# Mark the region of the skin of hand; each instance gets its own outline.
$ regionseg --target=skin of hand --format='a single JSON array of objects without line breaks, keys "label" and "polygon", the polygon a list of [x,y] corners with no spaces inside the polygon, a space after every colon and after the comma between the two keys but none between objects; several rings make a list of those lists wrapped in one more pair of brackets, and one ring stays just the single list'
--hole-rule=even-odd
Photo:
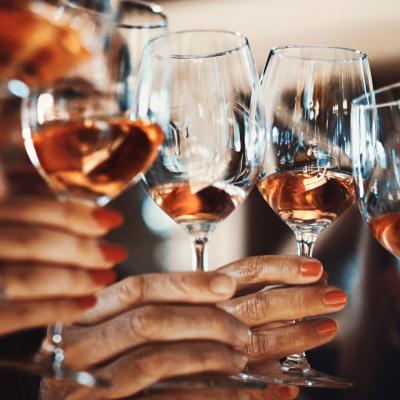
[{"label": "skin of hand", "polygon": [[116,273],[111,268],[126,257],[126,249],[96,240],[123,223],[123,218],[118,212],[106,209],[91,208],[81,205],[63,203],[41,197],[27,196],[0,198],[0,336],[25,329],[50,325],[59,322],[72,322],[97,303],[94,293],[115,281]]},{"label": "skin of hand", "polygon": [[[78,323],[65,329],[63,346],[68,363],[76,369],[88,369],[113,380],[117,386],[112,390],[103,390],[87,388],[72,389],[62,396],[68,400],[119,399],[135,395],[135,399],[145,397],[150,400],[180,398],[199,400],[205,396],[221,399],[277,399],[298,397],[299,388],[294,386],[270,385],[265,391],[223,389],[150,393],[142,394],[142,390],[156,381],[176,376],[214,371],[234,374],[244,367],[234,362],[231,352],[234,346],[245,352],[252,367],[256,368],[259,363],[276,363],[278,358],[323,344],[333,339],[337,329],[336,322],[327,318],[319,318],[293,325],[292,320],[337,311],[344,307],[338,303],[340,289],[326,285],[326,274],[317,260],[304,257],[278,256],[266,256],[244,259],[222,268],[216,272],[202,273],[180,273],[148,275],[129,278],[98,293],[96,306],[85,313]],[[46,380],[41,400],[54,399],[54,393],[60,392],[60,384]],[[270,285],[299,285],[294,287],[259,291]],[[215,279],[225,282],[217,294],[213,289]],[[218,313],[215,307],[208,304],[218,303],[218,307],[237,317],[231,320],[228,313]],[[247,325],[251,326],[253,331],[250,343],[246,334]],[[225,276],[217,273],[229,275],[233,280],[228,281]],[[238,346],[241,337],[247,343]],[[238,320],[243,321],[246,325],[238,325]],[[336,304],[331,306],[332,298]]]}]

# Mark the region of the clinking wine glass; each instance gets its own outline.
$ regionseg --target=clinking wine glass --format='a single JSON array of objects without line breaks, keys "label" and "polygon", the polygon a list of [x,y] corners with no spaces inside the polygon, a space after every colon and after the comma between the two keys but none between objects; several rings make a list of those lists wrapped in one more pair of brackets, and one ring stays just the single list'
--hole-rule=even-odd
[{"label": "clinking wine glass", "polygon": [[[67,29],[77,32],[82,50],[82,60],[62,78],[50,84],[34,87],[23,103],[22,117],[23,135],[27,152],[32,162],[59,200],[82,203],[92,206],[103,206],[140,179],[140,173],[147,169],[156,157],[169,121],[169,73],[167,47],[158,50],[164,60],[148,60],[147,69],[141,69],[141,80],[146,83],[146,91],[142,90],[139,99],[141,105],[150,111],[143,119],[134,118],[129,106],[130,102],[123,98],[133,96],[132,90],[121,76],[121,60],[129,60],[129,48],[121,55],[122,50],[114,13],[104,8],[105,3],[100,0],[90,2],[91,8],[83,1],[62,2],[62,7],[56,8],[46,5],[44,9],[48,18],[52,18]],[[65,362],[62,347],[61,324],[57,324],[49,333],[50,340],[44,342],[42,348],[25,370],[54,378],[74,380],[86,386],[111,386],[111,381],[83,372],[73,371]],[[14,367],[24,367],[14,363]]]},{"label": "clinking wine glass", "polygon": [[398,258],[400,257],[400,156],[400,84],[395,84],[364,95],[353,101],[351,112],[352,149],[353,157],[353,167],[356,190],[362,215],[369,228],[377,239],[384,247]]},{"label": "clinking wine glass", "polygon": [[[352,100],[368,91],[373,85],[366,55],[358,51],[338,48],[303,46],[286,46],[272,49],[262,76],[262,94],[266,115],[267,148],[264,162],[257,185],[262,196],[282,220],[287,223],[296,235],[298,255],[311,257],[314,245],[319,233],[345,213],[355,200],[355,189],[352,174],[350,132],[350,106]],[[311,369],[304,352],[288,357],[279,368],[271,368],[249,375],[267,382],[319,387],[345,388],[352,387],[352,383],[343,379],[326,375]]]},{"label": "clinking wine glass", "polygon": [[[193,271],[208,271],[208,244],[214,229],[242,203],[255,184],[264,155],[265,145],[264,119],[259,100],[259,82],[246,37],[236,33],[219,31],[187,31],[174,33],[154,39],[151,43],[161,45],[169,38],[171,71],[171,114],[165,141],[155,162],[144,175],[143,183],[148,193],[158,206],[189,234],[192,249]],[[204,381],[195,387],[220,386],[230,386],[247,382],[223,380],[218,382]],[[193,388],[193,381],[184,382],[180,381],[171,387],[188,385]],[[156,384],[157,388],[170,388],[171,382]],[[138,103],[138,114],[149,112]],[[159,58],[158,54],[153,51],[153,56]]]}]

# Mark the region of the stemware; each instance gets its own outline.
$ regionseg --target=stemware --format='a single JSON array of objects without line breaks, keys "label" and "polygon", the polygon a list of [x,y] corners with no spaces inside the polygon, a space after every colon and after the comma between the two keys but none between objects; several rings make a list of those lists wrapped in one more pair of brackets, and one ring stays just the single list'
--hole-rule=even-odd
[{"label": "stemware", "polygon": [[[59,200],[83,203],[89,206],[103,206],[140,179],[140,173],[150,166],[158,152],[158,148],[163,141],[169,113],[169,75],[167,47],[158,50],[165,60],[150,60],[142,71],[142,81],[146,82],[146,91],[141,90],[140,103],[151,111],[151,116],[140,120],[133,115],[125,98],[133,96],[132,89],[122,77],[121,67],[129,58],[129,51],[121,43],[113,13],[105,8],[101,0],[92,2],[90,10],[85,2],[75,0],[63,3],[53,16],[58,24],[62,23],[79,32],[85,52],[84,60],[73,68],[62,78],[50,84],[34,87],[23,103],[22,119],[25,147],[32,162]],[[61,323],[49,331],[49,339],[35,357],[37,368],[29,371],[56,378],[75,380],[84,385],[110,386],[111,382],[84,372],[72,371],[65,362],[62,348]]]},{"label": "stemware", "polygon": [[[204,31],[198,30],[173,33],[154,39],[149,43],[161,45],[169,39],[171,71],[171,109],[169,125],[165,140],[155,161],[143,177],[143,183],[148,193],[158,206],[189,234],[192,249],[193,271],[208,271],[208,244],[213,230],[242,203],[256,182],[265,151],[265,140],[264,119],[259,99],[259,83],[247,39],[238,33],[219,31]],[[214,386],[232,386],[236,383],[232,381],[214,382]],[[137,108],[138,114],[150,112],[138,103]],[[144,86],[139,82],[138,96]],[[206,387],[208,383],[204,382],[201,387]],[[186,384],[194,387],[189,380]],[[159,58],[158,54],[154,52],[153,56]],[[165,383],[158,387],[165,388]]]},{"label": "stemware", "polygon": [[357,195],[359,199],[359,205],[363,218],[374,235],[384,247],[398,258],[400,258],[400,176],[399,172],[400,164],[400,84],[398,83],[364,95],[353,101],[351,112],[352,147],[353,157],[353,169]]},{"label": "stemware", "polygon": [[[342,215],[355,202],[355,190],[352,175],[350,133],[350,106],[352,100],[368,91],[372,85],[368,61],[365,53],[346,49],[312,46],[286,46],[272,49],[262,76],[261,90],[266,114],[267,145],[266,156],[257,185],[260,192],[269,205],[296,235],[298,255],[311,257],[314,245],[319,233]],[[308,386],[342,388],[351,387],[352,383],[340,378],[333,377],[312,370],[303,352],[288,357],[280,367],[266,369],[251,376],[264,381]]]}]

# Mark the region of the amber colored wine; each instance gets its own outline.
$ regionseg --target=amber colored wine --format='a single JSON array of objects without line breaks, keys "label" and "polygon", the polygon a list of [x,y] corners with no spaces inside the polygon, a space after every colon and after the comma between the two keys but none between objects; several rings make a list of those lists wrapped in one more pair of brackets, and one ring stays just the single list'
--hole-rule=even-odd
[{"label": "amber colored wine", "polygon": [[60,194],[67,194],[84,199],[96,199],[105,196],[109,198],[115,197],[143,171],[148,168],[157,156],[159,147],[164,139],[164,134],[159,126],[140,121],[133,121],[117,119],[107,120],[87,120],[75,123],[60,123],[49,126],[33,137],[32,142],[40,167],[41,171],[52,187]]},{"label": "amber colored wine", "polygon": [[158,186],[151,189],[149,193],[152,198],[161,208],[165,212],[178,223],[205,222],[212,222],[217,223],[225,219],[243,200],[245,196],[243,190],[232,185],[199,186],[187,183],[171,184],[170,185]]},{"label": "amber colored wine", "polygon": [[298,224],[310,225],[315,224],[325,226],[330,224],[348,209],[355,202],[355,189],[353,179],[351,175],[344,173],[336,172],[322,172],[309,174],[302,171],[293,171],[274,174],[258,182],[258,187],[260,192],[264,198],[276,213],[286,222],[290,225],[294,224]]},{"label": "amber colored wine", "polygon": [[375,236],[384,247],[389,251],[399,258],[400,258],[400,213],[394,213],[392,214],[388,214],[372,218],[368,224],[369,227]]}]

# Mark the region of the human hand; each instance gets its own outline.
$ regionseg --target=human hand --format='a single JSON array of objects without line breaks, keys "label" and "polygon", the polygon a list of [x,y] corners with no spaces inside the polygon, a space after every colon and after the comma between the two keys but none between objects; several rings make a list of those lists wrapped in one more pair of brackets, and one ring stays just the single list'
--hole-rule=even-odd
[{"label": "human hand", "polygon": [[97,305],[85,314],[74,326],[65,326],[63,332],[63,350],[69,366],[76,370],[88,370],[113,381],[115,386],[112,390],[79,387],[69,388],[70,393],[62,393],[65,388],[63,383],[50,380],[45,380],[46,393],[41,399],[57,398],[61,391],[63,399],[73,400],[84,399],[119,399],[134,395],[155,382],[172,377],[207,372],[225,373],[230,375],[239,373],[246,365],[247,359],[240,351],[233,349],[248,342],[250,335],[248,326],[214,305],[229,298],[235,293],[235,283],[230,277],[214,272],[207,273],[190,272],[186,273],[157,274],[131,277],[97,293]]},{"label": "human hand", "polygon": [[[323,271],[321,263],[317,260],[312,258],[292,256],[261,256],[240,260],[217,270],[232,277],[237,285],[237,293],[235,298],[221,303],[220,307],[247,324],[252,328],[252,337],[250,343],[241,349],[247,354],[250,364],[278,359],[325,344],[335,337],[337,330],[336,322],[329,318],[317,318],[303,321],[293,324],[293,320],[335,312],[343,309],[347,302],[347,295],[335,286],[326,286],[328,276]],[[284,287],[263,291],[258,290],[270,285],[297,285],[290,287]]]},{"label": "human hand", "polygon": [[53,324],[57,322],[71,322],[96,303],[96,299],[92,294],[116,280],[116,273],[110,269],[126,257],[126,249],[95,240],[123,223],[122,216],[115,211],[88,207],[81,205],[62,203],[38,197],[7,197],[0,200],[0,295],[2,302],[0,306],[0,336],[20,330]]}]

